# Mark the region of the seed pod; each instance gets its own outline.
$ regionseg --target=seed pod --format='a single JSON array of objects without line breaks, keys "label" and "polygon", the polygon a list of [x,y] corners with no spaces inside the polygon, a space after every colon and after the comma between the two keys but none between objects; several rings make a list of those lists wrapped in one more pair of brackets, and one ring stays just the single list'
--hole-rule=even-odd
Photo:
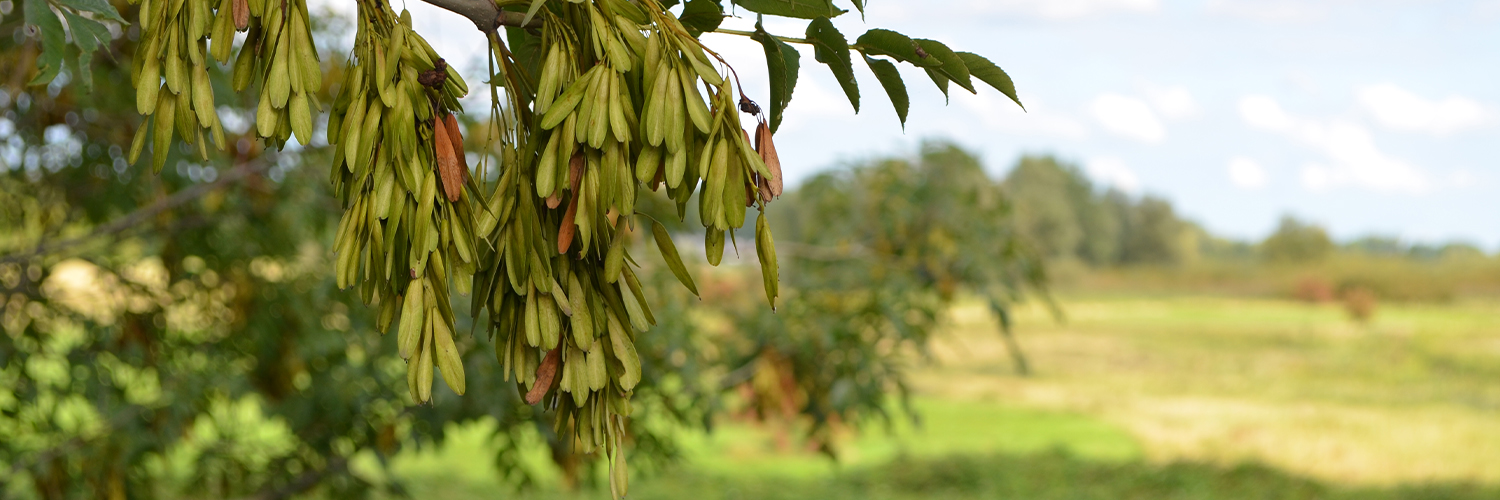
[{"label": "seed pod", "polygon": [[249,16],[249,6],[247,0],[231,0],[232,12],[234,24],[236,30],[242,32],[248,30]]},{"label": "seed pod", "polygon": [[438,170],[443,182],[443,186],[447,199],[451,202],[456,202],[460,199],[462,192],[462,180],[453,146],[454,142],[450,138],[444,121],[439,119],[433,121],[434,133],[434,147]]},{"label": "seed pod", "polygon": [[410,280],[402,309],[400,324],[398,332],[398,354],[404,359],[409,359],[417,348],[421,333],[421,329],[424,324],[425,306],[423,280]]},{"label": "seed pod", "polygon": [[763,213],[757,218],[756,229],[756,252],[762,268],[763,285],[769,303],[774,312],[776,306],[776,299],[779,294],[779,268],[772,235],[766,220],[765,214]]},{"label": "seed pod", "polygon": [[572,336],[575,344],[581,349],[588,349],[594,342],[595,333],[593,317],[588,300],[589,294],[593,290],[584,288],[576,275],[569,273],[570,298],[573,312],[570,321]]},{"label": "seed pod", "polygon": [[465,375],[460,354],[457,349],[446,321],[439,320],[433,322],[437,364],[447,385],[458,395],[464,395],[466,388]]},{"label": "seed pod", "polygon": [[772,133],[766,123],[760,122],[756,129],[755,143],[756,149],[769,172],[771,176],[766,179],[767,192],[761,194],[764,201],[770,201],[771,197],[779,197],[783,191],[782,170],[772,137]]},{"label": "seed pod", "polygon": [[630,391],[639,383],[641,375],[641,367],[638,355],[632,341],[624,330],[624,326],[611,311],[607,316],[607,324],[611,345],[615,356],[621,363],[623,367],[622,373],[618,374],[617,381],[621,390]]},{"label": "seed pod", "polygon": [[457,163],[460,168],[460,173],[467,177],[468,172],[468,168],[464,145],[464,140],[454,113],[447,113],[445,117],[445,128],[453,147],[453,151],[457,159]]},{"label": "seed pod", "polygon": [[528,405],[534,405],[540,402],[549,390],[556,375],[560,362],[560,348],[555,348],[550,350],[535,371],[535,382],[525,396],[525,400]]},{"label": "seed pod", "polygon": [[581,194],[579,189],[582,175],[586,164],[585,154],[581,150],[574,153],[569,163],[569,179],[571,194],[569,206],[563,218],[558,235],[558,254],[566,254],[571,245],[577,227],[576,218]]}]

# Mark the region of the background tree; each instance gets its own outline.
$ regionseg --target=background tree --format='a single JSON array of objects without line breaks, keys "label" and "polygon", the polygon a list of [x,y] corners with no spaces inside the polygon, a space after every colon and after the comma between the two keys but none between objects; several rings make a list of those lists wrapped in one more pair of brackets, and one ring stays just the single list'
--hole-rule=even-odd
[{"label": "background tree", "polygon": [[1294,263],[1318,261],[1327,257],[1334,249],[1333,243],[1323,228],[1297,219],[1290,216],[1283,216],[1276,231],[1261,243],[1260,250],[1266,260],[1278,263]]},{"label": "background tree", "polygon": [[[697,218],[708,227],[710,262],[725,248],[726,214],[742,215],[745,203],[781,190],[770,137],[796,85],[800,55],[786,43],[811,44],[858,108],[849,53],[859,52],[905,119],[907,94],[892,61],[920,66],[945,93],[950,83],[974,92],[976,79],[1016,98],[1008,77],[984,58],[877,28],[849,43],[825,19],[844,12],[827,3],[742,2],[753,13],[810,19],[806,38],[777,37],[760,29],[746,34],[766,46],[773,89],[764,115],[747,96],[732,97],[732,72],[722,75],[695,40],[724,16],[721,3],[697,0],[674,12],[672,2],[574,4],[557,1],[433,1],[475,22],[496,66],[489,119],[453,119],[466,84],[383,2],[361,1],[353,26],[361,41],[351,61],[324,60],[323,28],[303,2],[203,1],[121,3],[26,0],[20,18],[4,18],[0,55],[13,78],[5,90],[4,265],[6,335],[0,342],[4,394],[0,406],[5,492],[46,498],[198,495],[279,498],[320,485],[329,497],[357,497],[378,489],[401,491],[400,482],[371,483],[348,469],[356,455],[383,459],[409,443],[442,442],[446,424],[492,417],[500,423],[500,469],[522,483],[530,477],[517,459],[520,433],[531,428],[550,441],[565,472],[591,466],[577,455],[599,444],[623,461],[622,442],[647,459],[670,459],[674,448],[662,425],[705,421],[719,385],[702,385],[693,336],[682,307],[659,285],[681,265],[646,263],[629,287],[589,283],[618,324],[641,317],[625,300],[658,299],[652,342],[635,348],[636,376],[614,337],[606,346],[608,387],[589,387],[595,407],[584,406],[565,375],[524,389],[549,395],[544,406],[526,405],[501,370],[469,370],[537,329],[520,325],[506,303],[534,293],[502,293],[495,280],[520,263],[504,253],[522,226],[534,235],[531,261],[546,266],[567,229],[578,233],[580,269],[623,269],[622,256],[657,226],[642,219],[616,224],[641,186],[655,189],[683,149],[652,140],[669,123],[692,144],[695,174],[671,192],[680,218],[690,196],[723,195]],[[541,189],[547,147],[576,109],[539,105],[554,90],[561,103],[608,80],[630,112],[622,128],[611,108],[605,132],[574,135],[551,193]],[[710,109],[708,130],[690,98],[660,123],[644,105],[663,100],[642,84],[672,81],[643,64],[670,39],[673,73]],[[628,168],[612,203],[581,195],[575,181]],[[427,264],[372,279],[374,249],[398,249]],[[388,336],[397,307],[420,280],[427,291],[415,307],[425,318]],[[769,299],[776,296],[775,263],[768,226],[759,223],[756,234]],[[761,119],[754,149],[736,133],[739,108]],[[405,225],[369,209],[390,199],[416,209]],[[580,421],[588,407],[610,411],[610,438]],[[528,338],[520,359],[541,363],[550,351]],[[461,397],[430,389],[435,366]],[[572,225],[562,222],[579,197],[592,204]],[[330,165],[336,200],[314,186]],[[456,165],[466,150],[481,152],[477,169]],[[454,286],[479,300],[436,300]],[[138,158],[148,158],[159,176],[129,167]],[[609,476],[616,493],[623,492],[624,466]],[[575,354],[554,368],[566,371],[588,358]],[[332,112],[326,127],[314,118],[326,102]],[[494,340],[460,333],[499,330]],[[98,84],[93,81],[131,81],[139,88]],[[547,63],[557,49],[571,62]],[[243,44],[230,44],[240,30],[249,32]],[[530,378],[530,365],[508,373]],[[396,243],[375,241],[378,228]]]},{"label": "background tree", "polygon": [[868,419],[888,419],[886,395],[894,393],[904,403],[908,395],[904,371],[910,361],[902,352],[922,353],[948,309],[961,292],[981,296],[997,316],[1018,372],[1026,373],[1026,359],[1010,332],[1010,305],[1033,291],[1045,294],[1045,276],[1039,257],[1021,241],[1011,225],[1011,205],[999,183],[987,176],[977,157],[947,142],[927,142],[914,158],[890,158],[813,178],[785,202],[791,208],[771,213],[782,233],[789,289],[796,297],[775,313],[756,308],[741,308],[734,318],[741,343],[732,345],[755,413],[763,418],[796,417],[807,419],[809,436],[826,452],[834,453],[833,431],[841,425],[857,426]]},{"label": "background tree", "polygon": [[1112,266],[1138,264],[1167,265],[1185,263],[1196,258],[1201,230],[1191,223],[1181,219],[1170,204],[1162,199],[1150,196],[1135,198],[1115,189],[1102,189],[1094,184],[1080,168],[1048,156],[1028,156],[1022,158],[1004,180],[1004,187],[1014,200],[1016,229],[1044,255],[1052,259],[1075,259],[1093,266]]}]

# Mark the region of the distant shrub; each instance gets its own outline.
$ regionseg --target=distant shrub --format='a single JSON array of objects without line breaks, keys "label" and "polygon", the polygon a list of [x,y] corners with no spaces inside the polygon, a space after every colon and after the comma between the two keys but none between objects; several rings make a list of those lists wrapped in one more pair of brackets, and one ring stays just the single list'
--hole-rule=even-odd
[{"label": "distant shrub", "polygon": [[1342,296],[1344,309],[1351,319],[1357,323],[1366,324],[1373,316],[1377,302],[1376,294],[1368,289],[1356,286],[1343,291]]},{"label": "distant shrub", "polygon": [[1315,304],[1327,303],[1335,300],[1335,293],[1334,288],[1330,282],[1322,277],[1308,276],[1298,281],[1293,295],[1297,300]]}]

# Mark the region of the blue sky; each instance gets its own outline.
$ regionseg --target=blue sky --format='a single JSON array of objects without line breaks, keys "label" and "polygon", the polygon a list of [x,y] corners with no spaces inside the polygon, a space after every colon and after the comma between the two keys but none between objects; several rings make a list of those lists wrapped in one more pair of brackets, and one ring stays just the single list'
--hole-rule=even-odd
[{"label": "blue sky", "polygon": [[[871,27],[885,27],[990,57],[1010,74],[1030,112],[1023,112],[993,90],[971,95],[956,87],[949,105],[920,71],[904,70],[912,96],[912,111],[904,133],[881,87],[861,64],[856,64],[863,100],[857,116],[828,72],[804,49],[802,78],[776,140],[789,181],[875,155],[908,153],[923,138],[949,138],[981,154],[992,172],[1001,176],[1022,153],[1054,154],[1080,165],[1101,183],[1170,199],[1182,213],[1217,233],[1240,238],[1262,238],[1287,212],[1327,226],[1338,239],[1377,234],[1428,242],[1463,240],[1500,250],[1500,0],[1442,1],[1402,0],[942,0],[910,1],[874,0],[863,21],[854,11],[834,21],[851,39]],[[412,1],[407,4],[438,51],[481,62],[470,47],[480,46],[468,21]],[[734,64],[752,98],[766,103],[764,61],[759,46],[741,37],[710,34],[704,38]],[[801,37],[803,23],[767,21],[768,31]],[[725,26],[749,27],[754,19],[729,19]]]}]

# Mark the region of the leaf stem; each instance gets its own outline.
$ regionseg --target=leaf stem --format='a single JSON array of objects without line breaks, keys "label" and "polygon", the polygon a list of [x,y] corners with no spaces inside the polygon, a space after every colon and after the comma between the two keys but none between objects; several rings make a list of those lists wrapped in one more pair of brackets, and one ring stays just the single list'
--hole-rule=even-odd
[{"label": "leaf stem", "polygon": [[[718,28],[711,32],[730,34],[748,37],[752,37],[755,33],[754,32],[737,30],[722,28]],[[775,38],[784,42],[791,43],[806,44],[810,45],[813,43],[808,40],[803,38],[782,37],[782,36],[771,35]]]}]

